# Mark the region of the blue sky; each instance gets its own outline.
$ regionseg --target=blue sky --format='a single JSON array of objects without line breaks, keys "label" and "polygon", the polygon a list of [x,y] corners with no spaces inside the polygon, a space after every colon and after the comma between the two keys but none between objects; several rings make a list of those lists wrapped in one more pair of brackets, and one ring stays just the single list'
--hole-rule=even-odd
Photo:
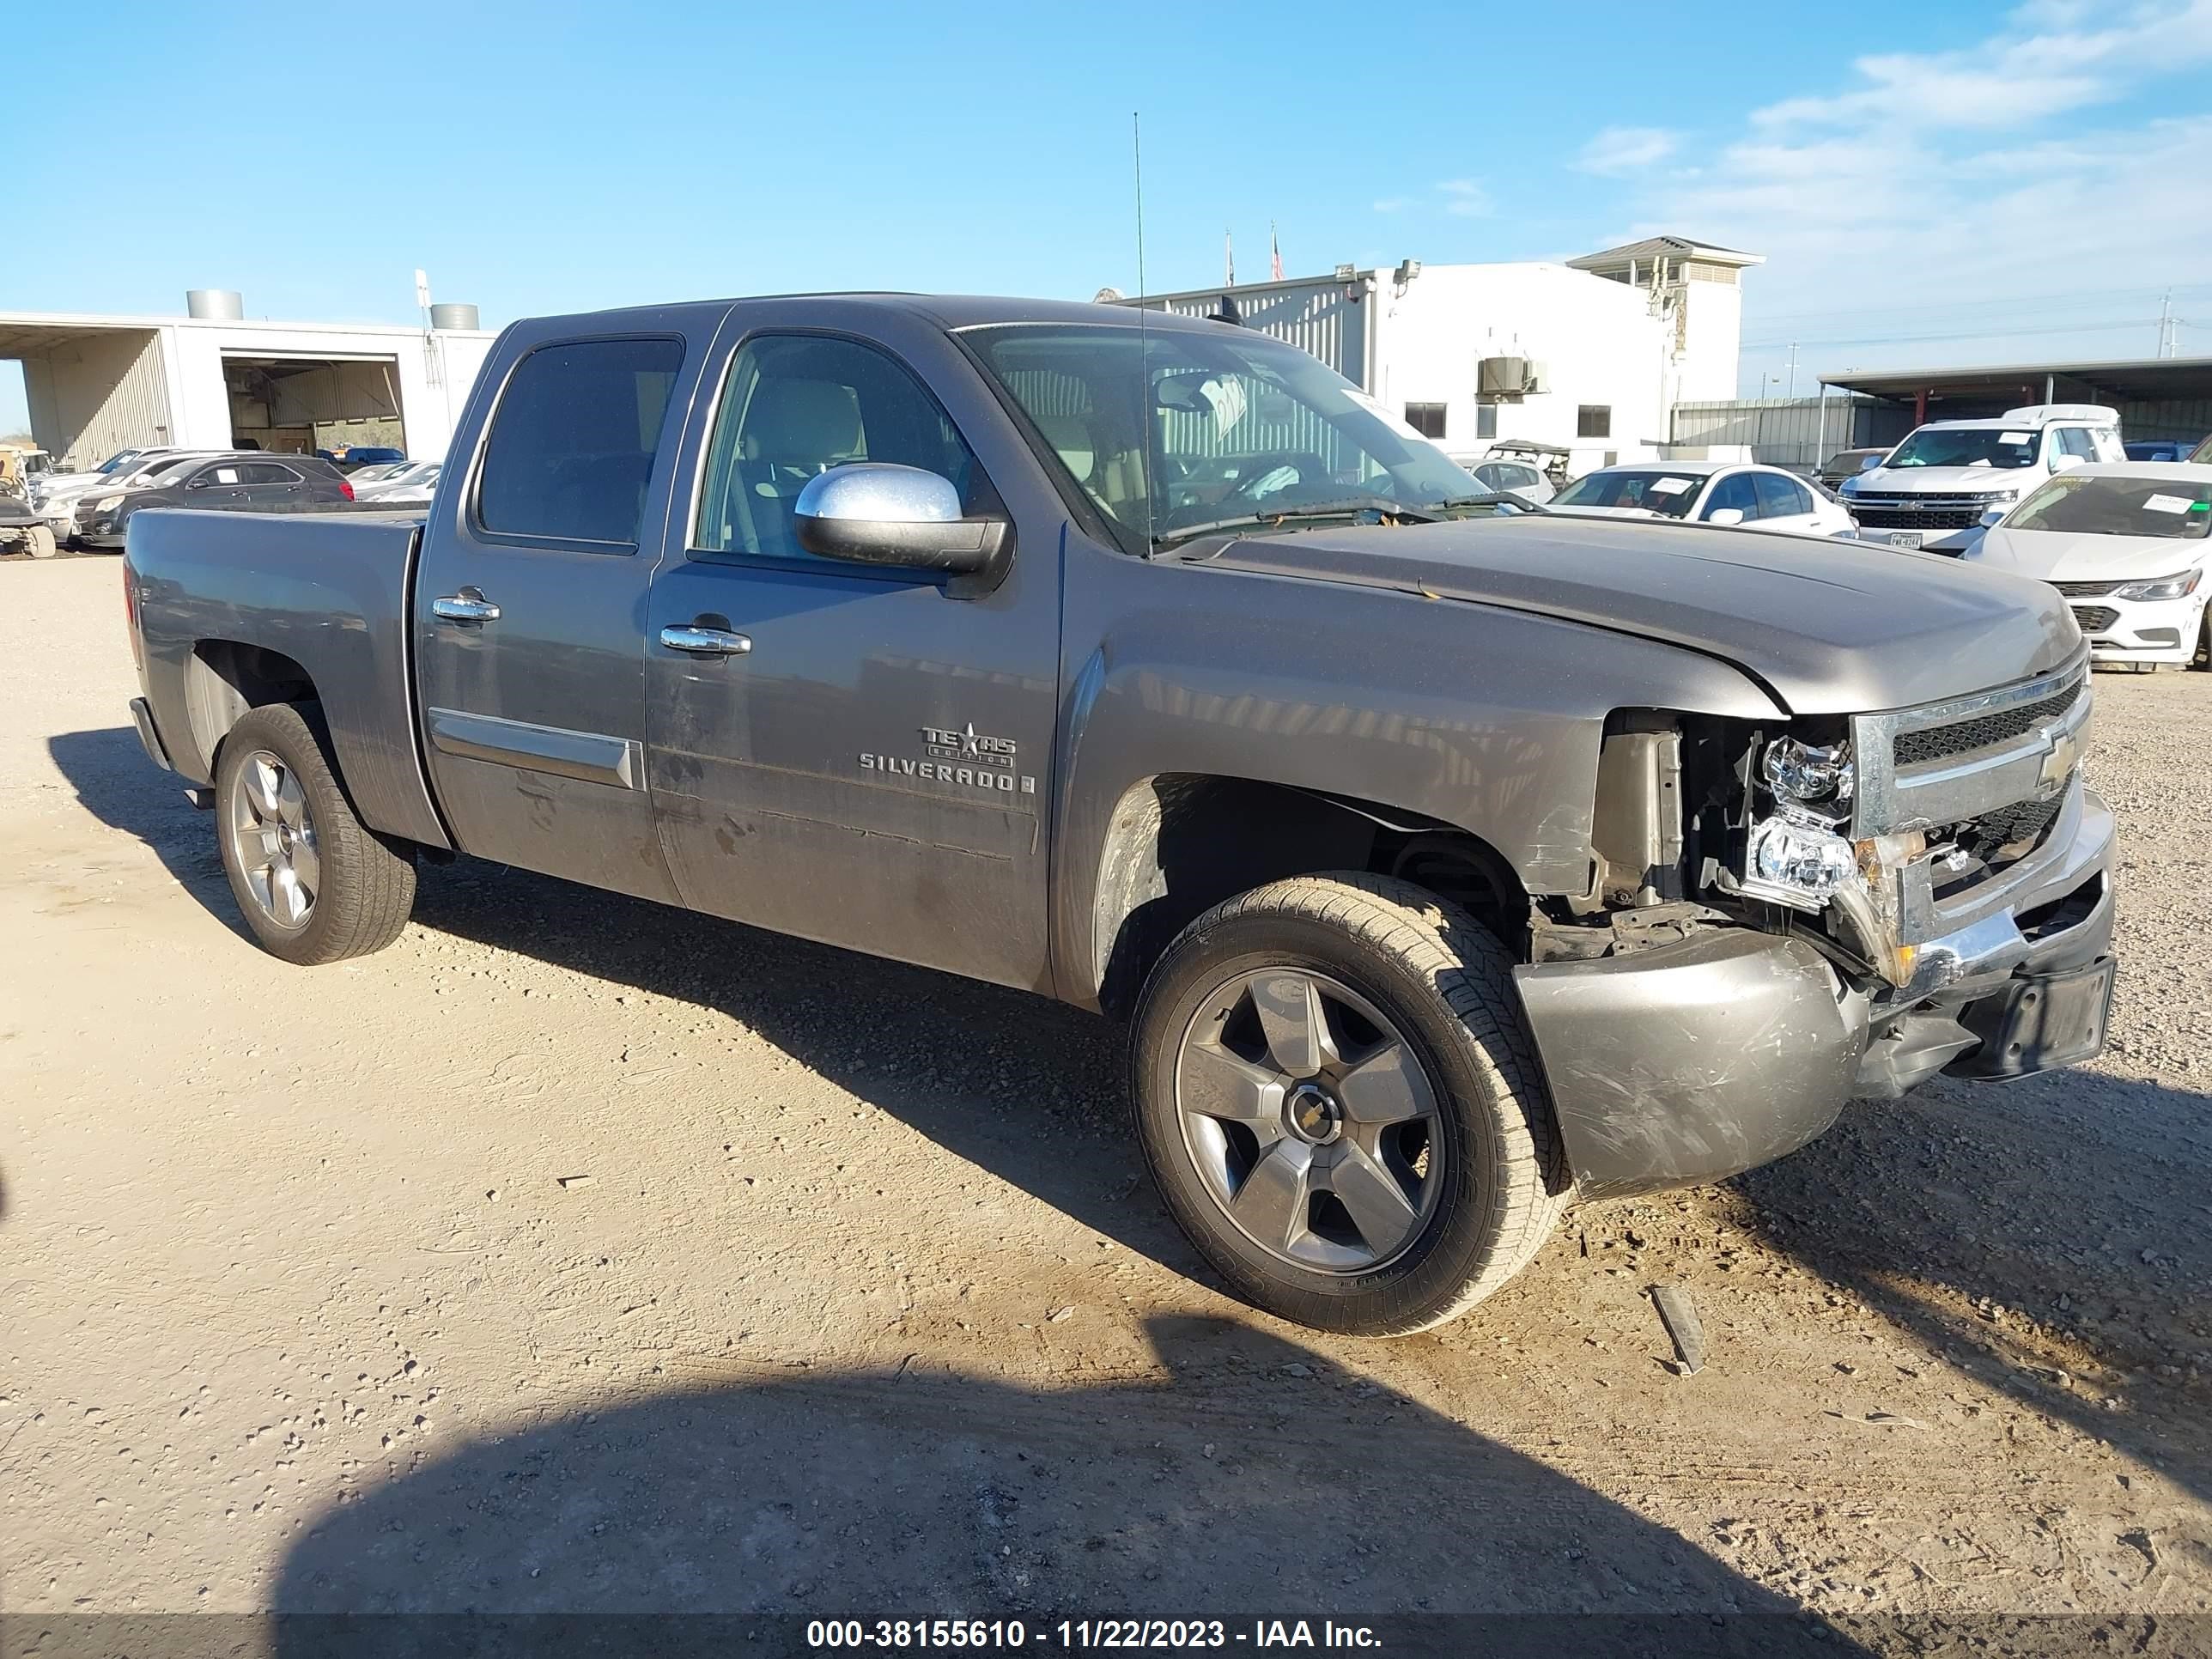
[{"label": "blue sky", "polygon": [[[1767,254],[1747,281],[1745,390],[1798,349],[1801,371],[1921,362],[2152,355],[2163,290],[2172,285],[2182,351],[2212,352],[2212,0],[1663,8],[1276,5],[454,4],[434,9],[126,3],[84,15],[44,5],[10,22],[17,76],[9,101],[14,155],[46,175],[12,212],[15,256],[0,265],[0,308],[173,313],[189,286],[237,287],[256,317],[410,321],[418,264],[441,298],[476,301],[490,325],[533,312],[811,287],[981,290],[1088,298],[1102,284],[1136,288],[1129,113],[1143,112],[1148,278],[1155,289],[1216,282],[1228,227],[1246,280],[1264,276],[1271,220],[1291,273],[1413,257],[1433,262],[1565,257],[1662,229]],[[18,377],[0,366],[0,430],[21,421]]]}]

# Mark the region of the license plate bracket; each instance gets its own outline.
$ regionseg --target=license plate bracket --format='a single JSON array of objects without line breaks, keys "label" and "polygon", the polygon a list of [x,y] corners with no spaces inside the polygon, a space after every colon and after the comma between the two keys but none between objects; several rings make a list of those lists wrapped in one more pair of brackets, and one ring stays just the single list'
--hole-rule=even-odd
[{"label": "license plate bracket", "polygon": [[1948,1069],[1955,1073],[1985,1079],[2014,1078],[2069,1066],[2092,1058],[2104,1048],[2117,959],[2107,954],[2081,968],[2051,974],[2016,975],[1998,990],[1964,1008],[1960,1022],[1982,1039],[1978,1048]]}]

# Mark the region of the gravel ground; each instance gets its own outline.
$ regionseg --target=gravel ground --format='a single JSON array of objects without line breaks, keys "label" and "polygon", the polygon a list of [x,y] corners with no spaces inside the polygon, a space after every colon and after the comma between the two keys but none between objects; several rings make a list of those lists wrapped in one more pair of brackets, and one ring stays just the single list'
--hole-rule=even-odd
[{"label": "gravel ground", "polygon": [[[1719,1188],[1579,1211],[1517,1284],[1455,1326],[1396,1344],[1326,1339],[1274,1323],[1219,1296],[1161,1214],[1121,1123],[1114,1033],[1046,1003],[473,864],[426,871],[416,921],[392,951],[332,969],[293,970],[250,947],[232,913],[207,819],[140,756],[124,704],[134,688],[112,561],[0,567],[12,715],[0,743],[0,1607],[17,1614],[268,1609],[1382,1613],[1393,1610],[1802,1610],[1822,1616],[2066,1611],[2124,1647],[2212,1605],[2212,1001],[2203,919],[2212,898],[2212,675],[2101,676],[2094,777],[2123,817],[2122,972],[2112,1049],[2093,1067],[1996,1089],[1940,1084],[1903,1103],[1862,1104],[1812,1148]],[[1686,1286],[1713,1347],[1700,1375],[1675,1376],[1647,1288]]]}]

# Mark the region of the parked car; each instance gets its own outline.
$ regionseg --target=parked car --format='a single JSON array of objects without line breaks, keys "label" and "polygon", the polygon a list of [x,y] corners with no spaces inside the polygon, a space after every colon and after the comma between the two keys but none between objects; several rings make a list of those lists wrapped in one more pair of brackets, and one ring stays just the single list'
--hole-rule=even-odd
[{"label": "parked car", "polygon": [[347,475],[358,490],[368,484],[380,480],[412,464],[403,462],[385,462],[363,466],[350,472]]},{"label": "parked car", "polygon": [[1522,461],[1483,459],[1469,464],[1467,469],[1486,489],[1509,495],[1534,507],[1550,501],[1559,493],[1548,477],[1539,467]]},{"label": "parked car", "polygon": [[2212,549],[2212,465],[2141,462],[2083,466],[2050,480],[1990,527],[1972,559],[1979,565],[2047,580],[2066,598],[2098,663],[2212,666],[2212,618],[2208,618],[2207,558]]},{"label": "parked car", "polygon": [[[1810,538],[1761,558],[1740,533],[1503,508],[1312,356],[1255,332],[1127,308],[988,299],[799,295],[540,319],[507,328],[468,398],[433,510],[419,517],[136,513],[124,582],[142,691],[131,710],[147,751],[206,806],[232,890],[256,939],[287,962],[325,964],[389,945],[408,921],[418,854],[465,854],[1130,1016],[1134,1133],[1174,1215],[1230,1285],[1277,1315],[1338,1331],[1399,1334],[1451,1319],[1520,1271],[1573,1200],[1706,1182],[1779,1156],[1823,1131],[1854,1097],[1897,1095],[1935,1074],[2013,1077],[2096,1054],[2112,981],[2113,818],[2078,769],[2093,703],[2080,632],[2041,583]],[[1229,452],[1253,460],[1228,500],[1190,490],[1184,464]]]},{"label": "parked car", "polygon": [[431,501],[441,470],[440,463],[433,461],[406,462],[367,484],[362,483],[362,474],[354,474],[350,481],[356,485],[356,499],[365,501],[383,501],[396,504],[421,503]]},{"label": "parked car", "polygon": [[2015,408],[1994,419],[1933,422],[1917,428],[1892,451],[1882,464],[1847,480],[1839,491],[1863,539],[1956,555],[1969,551],[1980,539],[1983,519],[1993,507],[2007,508],[2055,473],[2090,462],[2123,462],[2117,410],[2099,404],[2047,404]]},{"label": "parked car", "polygon": [[1851,529],[1850,517],[1840,506],[1784,469],[1759,464],[1665,462],[1601,468],[1572,482],[1547,504],[1548,511],[1580,515],[1667,519],[1814,536],[1844,534]]},{"label": "parked car", "polygon": [[2123,447],[2125,458],[2132,461],[2166,463],[2178,463],[2189,461],[2199,441],[2157,439],[2124,442]]},{"label": "parked car", "polygon": [[1814,480],[1832,492],[1839,489],[1843,483],[1881,462],[1890,452],[1885,447],[1844,449],[1832,454],[1815,469]]},{"label": "parked car", "polygon": [[317,457],[244,452],[208,458],[197,457],[173,465],[143,487],[93,496],[78,505],[75,530],[79,544],[94,549],[119,550],[125,547],[130,520],[149,507],[182,507],[205,509],[277,510],[352,501],[352,486],[334,467]]},{"label": "parked car", "polygon": [[343,474],[349,474],[360,468],[374,465],[395,464],[406,459],[404,450],[388,447],[350,446],[334,450],[318,449],[314,458],[326,461]]},{"label": "parked car", "polygon": [[160,459],[187,452],[173,446],[128,447],[111,454],[96,467],[82,472],[49,472],[33,484],[29,496],[33,506],[59,540],[66,541],[74,532],[74,506],[88,493],[112,489]]}]

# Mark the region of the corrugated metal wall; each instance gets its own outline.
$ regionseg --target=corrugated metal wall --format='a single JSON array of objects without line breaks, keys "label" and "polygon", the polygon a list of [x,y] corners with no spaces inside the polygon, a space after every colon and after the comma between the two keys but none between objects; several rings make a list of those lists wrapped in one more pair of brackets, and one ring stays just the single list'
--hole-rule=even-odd
[{"label": "corrugated metal wall", "polygon": [[2212,432],[2212,399],[2123,400],[2115,405],[2120,410],[2123,437],[2128,441],[2158,439],[2197,440]]},{"label": "corrugated metal wall", "polygon": [[1782,465],[1815,465],[1839,450],[1893,444],[1902,439],[1913,426],[1911,410],[1871,398],[1830,396],[1824,413],[1820,398],[1681,403],[1674,406],[1671,441],[1684,445],[1749,445],[1755,460]]},{"label": "corrugated metal wall", "polygon": [[76,465],[94,465],[120,448],[162,443],[172,439],[173,421],[158,331],[132,330],[94,334],[22,360],[33,427],[44,446]]},{"label": "corrugated metal wall", "polygon": [[[1243,325],[1304,349],[1356,385],[1365,386],[1368,366],[1365,358],[1367,300],[1360,283],[1342,284],[1333,280],[1279,289],[1223,290],[1234,297]],[[1195,298],[1144,302],[1147,307],[1201,319],[1219,309],[1220,294]]]}]

